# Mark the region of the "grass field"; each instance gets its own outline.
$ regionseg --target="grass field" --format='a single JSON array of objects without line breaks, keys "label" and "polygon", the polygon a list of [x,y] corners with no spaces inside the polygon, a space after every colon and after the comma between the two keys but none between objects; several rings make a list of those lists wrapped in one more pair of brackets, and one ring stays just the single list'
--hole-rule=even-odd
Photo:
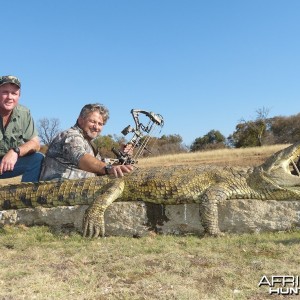
[{"label": "grass field", "polygon": [[[242,299],[300,299],[300,295],[283,296],[269,295],[268,286],[257,287],[262,276],[283,275],[300,276],[300,232],[296,230],[288,232],[235,235],[227,235],[220,238],[187,236],[151,235],[141,238],[112,237],[92,240],[83,238],[77,234],[68,235],[55,233],[46,227],[4,226],[0,231],[0,299],[129,299],[183,299]],[[279,145],[270,147],[245,149],[222,150],[154,158],[140,161],[140,167],[147,167],[151,165],[181,164],[208,163],[222,165],[256,165],[261,163],[271,154],[287,146]]]}]

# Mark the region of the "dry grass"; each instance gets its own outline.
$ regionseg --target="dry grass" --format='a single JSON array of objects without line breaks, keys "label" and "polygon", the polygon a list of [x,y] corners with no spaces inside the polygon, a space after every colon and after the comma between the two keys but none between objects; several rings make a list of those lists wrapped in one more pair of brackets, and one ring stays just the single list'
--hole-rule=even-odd
[{"label": "dry grass", "polygon": [[[77,234],[65,235],[51,232],[49,228],[43,227],[27,228],[23,226],[15,227],[6,226],[0,230],[0,300],[43,299],[99,299],[108,300],[112,299],[145,300],[160,299],[225,300],[299,299],[299,296],[270,296],[266,287],[257,287],[262,275],[300,275],[300,259],[298,254],[300,249],[300,232],[239,235],[228,235],[221,238],[186,236],[171,236],[151,235],[139,239],[120,237],[114,237],[92,240],[83,238]],[[267,156],[287,146],[281,145],[263,148],[239,149],[193,153],[148,159],[139,162],[141,166],[196,163],[209,163],[239,165],[251,165],[260,164]]]},{"label": "dry grass", "polygon": [[167,166],[168,165],[196,164],[216,164],[221,166],[225,166],[229,165],[234,166],[256,166],[262,163],[270,156],[274,153],[287,147],[289,145],[285,144],[283,145],[275,145],[269,146],[248,148],[230,149],[223,149],[211,151],[203,151],[199,152],[168,155],[157,157],[152,157],[140,159],[138,165],[141,167],[147,167],[157,165]]},{"label": "dry grass", "polygon": [[200,239],[193,236],[180,237],[172,236],[150,236],[139,239],[120,237],[92,240],[82,238],[78,235],[64,236],[53,235],[46,227],[36,227],[28,229],[23,227],[5,227],[0,234],[0,299],[126,299],[130,300],[139,299],[151,300],[162,299],[192,299],[281,299],[269,295],[266,287],[257,287],[262,275],[280,275],[284,274],[299,275],[299,232],[239,236],[231,235],[217,239],[209,237]]}]

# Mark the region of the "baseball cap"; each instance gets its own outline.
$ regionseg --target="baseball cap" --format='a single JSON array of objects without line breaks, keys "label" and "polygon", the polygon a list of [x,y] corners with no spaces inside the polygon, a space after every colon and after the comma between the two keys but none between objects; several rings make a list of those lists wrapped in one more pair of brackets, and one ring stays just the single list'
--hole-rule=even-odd
[{"label": "baseball cap", "polygon": [[5,85],[3,84],[7,84],[9,83],[17,85],[20,89],[21,88],[21,84],[20,80],[16,77],[11,75],[6,75],[8,76],[0,76],[0,86]]}]

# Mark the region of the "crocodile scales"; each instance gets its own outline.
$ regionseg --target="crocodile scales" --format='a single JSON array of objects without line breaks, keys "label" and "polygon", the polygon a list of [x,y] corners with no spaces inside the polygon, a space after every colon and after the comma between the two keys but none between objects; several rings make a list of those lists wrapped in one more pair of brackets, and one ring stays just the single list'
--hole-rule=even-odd
[{"label": "crocodile scales", "polygon": [[83,235],[91,237],[104,236],[105,232],[104,215],[106,208],[115,201],[141,201],[167,205],[195,203],[200,203],[200,220],[207,234],[214,235],[221,235],[218,224],[218,203],[225,200],[236,199],[281,200],[287,201],[292,200],[300,200],[300,176],[290,168],[292,163],[300,157],[300,143],[296,143],[274,154],[261,165],[253,168],[222,167],[214,166],[181,166],[157,167],[136,170],[132,173],[121,178],[111,178],[107,176],[96,177],[85,179],[31,183],[24,183],[0,187],[0,210],[16,209],[41,206],[47,207],[81,205],[89,204],[89,208],[86,210],[83,222]]}]

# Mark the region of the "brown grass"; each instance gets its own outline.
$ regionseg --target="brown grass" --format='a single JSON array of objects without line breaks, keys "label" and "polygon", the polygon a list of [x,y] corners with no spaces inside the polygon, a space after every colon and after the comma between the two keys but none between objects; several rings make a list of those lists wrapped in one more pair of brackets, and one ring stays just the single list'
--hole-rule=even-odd
[{"label": "brown grass", "polygon": [[166,155],[158,157],[152,157],[140,159],[137,165],[141,167],[146,167],[158,165],[163,166],[171,165],[194,164],[214,164],[222,166],[256,166],[261,164],[270,156],[274,153],[285,148],[290,145],[285,144],[283,145],[275,145],[269,146],[248,148],[230,149],[224,149],[209,151],[204,151],[198,152],[177,154],[171,155]]},{"label": "brown grass", "polygon": [[26,228],[22,227],[6,227],[0,233],[0,299],[71,299],[102,299],[155,300],[160,299],[221,300],[291,299],[299,299],[299,297],[283,297],[269,296],[267,286],[257,287],[263,275],[299,275],[299,248],[300,232],[251,235],[230,235],[220,238],[185,236],[161,236],[151,235],[139,239],[120,237],[113,237],[93,240],[85,239],[78,235],[60,236],[52,234],[47,227]]}]

